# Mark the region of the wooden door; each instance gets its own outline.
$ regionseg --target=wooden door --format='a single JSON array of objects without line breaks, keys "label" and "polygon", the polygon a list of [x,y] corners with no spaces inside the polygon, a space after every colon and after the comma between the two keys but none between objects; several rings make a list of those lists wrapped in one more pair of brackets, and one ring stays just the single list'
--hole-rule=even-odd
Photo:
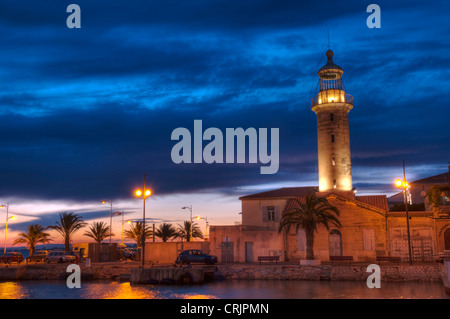
[{"label": "wooden door", "polygon": [[329,250],[330,256],[342,256],[342,240],[341,233],[337,230],[333,230],[330,232],[329,239]]}]

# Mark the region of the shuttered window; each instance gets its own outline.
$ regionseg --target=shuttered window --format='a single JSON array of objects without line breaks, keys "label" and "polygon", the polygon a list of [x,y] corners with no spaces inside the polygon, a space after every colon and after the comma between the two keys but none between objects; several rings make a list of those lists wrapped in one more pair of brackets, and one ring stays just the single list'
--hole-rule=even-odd
[{"label": "shuttered window", "polygon": [[371,251],[375,250],[375,240],[374,229],[363,229],[363,250],[366,251]]},{"label": "shuttered window", "polygon": [[263,222],[275,221],[279,221],[280,219],[280,213],[279,206],[263,206],[262,209],[262,218]]}]

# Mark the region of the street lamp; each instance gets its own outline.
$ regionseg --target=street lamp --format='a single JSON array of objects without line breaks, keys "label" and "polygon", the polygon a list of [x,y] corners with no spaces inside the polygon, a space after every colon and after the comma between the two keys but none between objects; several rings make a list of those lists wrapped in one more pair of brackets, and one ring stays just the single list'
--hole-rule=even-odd
[{"label": "street lamp", "polygon": [[189,240],[190,242],[193,241],[192,234],[192,205],[188,206],[185,206],[181,208],[184,209],[189,209],[190,211],[190,235]]},{"label": "street lamp", "polygon": [[124,214],[126,213],[122,212],[114,212],[113,214],[114,216],[118,216],[121,215],[122,217],[122,246],[124,243],[124,225],[125,223],[129,224],[132,222],[129,220],[125,222],[124,219]]},{"label": "street lamp", "polygon": [[13,216],[9,217],[9,203],[5,204],[7,205],[0,205],[0,208],[5,208],[6,210],[6,222],[5,235],[4,250],[4,254],[6,254],[7,242],[7,235],[8,223],[9,219],[14,220],[16,219],[16,216]]},{"label": "street lamp", "polygon": [[407,181],[406,182],[405,171],[405,164],[403,160],[403,180],[399,179],[398,178],[395,182],[395,186],[399,188],[403,189],[404,195],[405,211],[406,215],[407,231],[408,244],[409,258],[409,262],[411,266],[412,264],[412,258],[411,243],[410,232],[409,219],[407,197],[407,189],[409,185]]},{"label": "street lamp", "polygon": [[110,206],[110,246],[112,243],[112,217],[113,213],[112,212],[112,208],[113,204],[112,201],[108,200],[102,200],[101,203],[103,204],[107,204],[107,202]]},{"label": "street lamp", "polygon": [[145,252],[145,233],[146,227],[145,218],[145,203],[146,199],[150,196],[152,192],[148,189],[146,189],[146,176],[144,173],[144,185],[143,190],[139,189],[135,191],[135,196],[139,198],[143,199],[143,225],[141,237],[141,252],[142,266],[140,267],[144,268]]},{"label": "street lamp", "polygon": [[206,224],[205,233],[205,237],[208,237],[208,227],[209,225],[207,217],[196,216],[195,219],[199,220],[201,219],[205,220]]}]

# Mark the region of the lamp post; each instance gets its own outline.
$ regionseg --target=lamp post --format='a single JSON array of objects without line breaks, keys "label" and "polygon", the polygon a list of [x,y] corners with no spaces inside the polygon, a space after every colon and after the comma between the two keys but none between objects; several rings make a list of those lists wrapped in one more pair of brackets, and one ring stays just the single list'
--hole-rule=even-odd
[{"label": "lamp post", "polygon": [[205,220],[206,224],[205,233],[205,237],[208,237],[208,227],[209,225],[207,217],[196,216],[195,219],[199,220],[201,219]]},{"label": "lamp post", "polygon": [[110,246],[112,243],[112,215],[113,217],[112,208],[113,204],[112,201],[108,200],[102,200],[101,203],[104,204],[108,203],[110,206]]},{"label": "lamp post", "polygon": [[405,212],[406,214],[407,234],[408,241],[409,261],[410,265],[412,265],[412,255],[411,244],[410,233],[409,218],[407,202],[407,189],[409,185],[407,181],[406,182],[405,171],[405,164],[403,160],[403,180],[399,179],[395,180],[395,184],[398,188],[402,188],[404,193]]},{"label": "lamp post", "polygon": [[185,206],[181,208],[184,209],[189,209],[190,213],[190,231],[189,242],[193,241],[192,234],[192,205],[188,206]]},{"label": "lamp post", "polygon": [[146,227],[145,206],[146,198],[147,198],[151,195],[151,191],[147,189],[146,188],[146,176],[144,173],[144,186],[143,190],[138,189],[135,193],[136,197],[143,199],[143,227],[141,237],[141,255],[142,263],[141,267],[144,268],[145,252],[145,241],[146,237],[145,233]]},{"label": "lamp post", "polygon": [[8,223],[9,219],[15,220],[16,218],[16,216],[13,216],[9,217],[9,203],[8,203],[4,205],[0,205],[0,208],[5,208],[6,210],[6,220],[5,235],[4,250],[4,254],[6,254],[7,242],[7,237]]},{"label": "lamp post", "polygon": [[[126,213],[122,212],[114,212],[113,215],[116,216],[117,216],[121,215],[122,217],[122,230],[121,234],[122,238],[122,241],[121,242],[123,246],[124,242],[124,225],[125,223],[124,218],[124,214]],[[128,221],[125,222],[128,224],[129,224],[132,222],[128,220]]]}]

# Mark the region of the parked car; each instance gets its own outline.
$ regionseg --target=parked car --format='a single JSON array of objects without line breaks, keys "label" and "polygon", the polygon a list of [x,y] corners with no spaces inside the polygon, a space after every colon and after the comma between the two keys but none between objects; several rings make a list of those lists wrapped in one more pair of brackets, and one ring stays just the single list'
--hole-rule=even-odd
[{"label": "parked car", "polygon": [[35,262],[44,262],[47,255],[48,255],[49,251],[45,250],[38,250],[40,251],[36,251],[33,255],[27,257],[26,260],[27,263],[34,261]]},{"label": "parked car", "polygon": [[209,255],[204,253],[200,250],[192,249],[194,250],[185,250],[181,252],[175,262],[176,263],[186,264],[195,263],[202,263],[211,265],[215,263],[217,263],[218,260],[216,256]]},{"label": "parked car", "polygon": [[72,256],[76,259],[73,261],[70,262],[74,262],[78,263],[80,259],[80,254],[78,252],[74,251],[70,251],[68,252],[64,252],[67,254],[65,255]]},{"label": "parked car", "polygon": [[24,259],[24,258],[22,254],[18,252],[8,252],[5,254],[0,256],[0,263],[5,263],[10,264],[13,262],[17,262],[19,265]]},{"label": "parked car", "polygon": [[75,262],[76,260],[75,256],[70,255],[66,252],[62,251],[52,251],[46,256],[45,260],[47,264],[53,262],[61,263],[70,262]]}]

